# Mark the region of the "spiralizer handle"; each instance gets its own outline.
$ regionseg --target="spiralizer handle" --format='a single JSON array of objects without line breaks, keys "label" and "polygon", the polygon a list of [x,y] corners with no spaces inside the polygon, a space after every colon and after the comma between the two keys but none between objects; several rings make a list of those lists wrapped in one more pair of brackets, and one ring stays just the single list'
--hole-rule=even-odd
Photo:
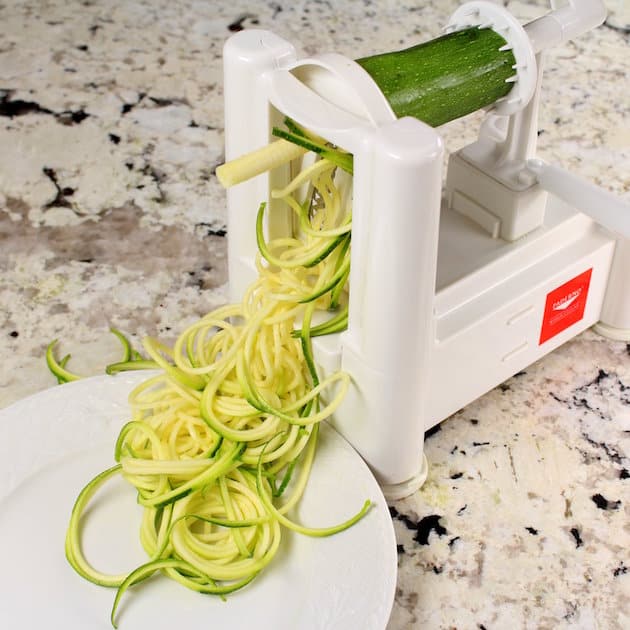
[{"label": "spiralizer handle", "polygon": [[630,240],[630,205],[618,197],[603,189],[559,167],[548,164],[539,159],[532,159],[527,161],[527,168],[536,175],[539,185],[543,188],[592,218],[604,227]]}]

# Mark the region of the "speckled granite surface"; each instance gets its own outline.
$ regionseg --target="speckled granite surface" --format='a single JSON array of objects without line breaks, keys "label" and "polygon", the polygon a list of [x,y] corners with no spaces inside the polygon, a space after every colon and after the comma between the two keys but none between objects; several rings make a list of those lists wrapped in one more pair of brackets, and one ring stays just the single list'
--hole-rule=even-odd
[{"label": "speckled granite surface", "polygon": [[[0,407],[54,384],[41,359],[48,341],[58,336],[73,354],[75,370],[94,374],[118,352],[106,329],[112,324],[138,338],[149,332],[170,340],[183,326],[224,300],[226,223],[223,196],[213,171],[222,158],[221,46],[230,32],[249,25],[272,29],[309,52],[334,50],[356,58],[436,36],[457,2],[319,2],[191,1],[0,1]],[[415,497],[391,505],[399,544],[399,587],[389,629],[418,628],[630,628],[630,443],[630,346],[587,332],[441,424],[425,443],[431,470],[429,480]],[[540,124],[540,154],[617,193],[630,197],[630,126],[628,11],[623,2],[612,0],[608,26],[550,53]],[[479,114],[444,129],[449,150],[458,148],[475,138]],[[544,2],[506,2],[522,21],[540,15]]]}]

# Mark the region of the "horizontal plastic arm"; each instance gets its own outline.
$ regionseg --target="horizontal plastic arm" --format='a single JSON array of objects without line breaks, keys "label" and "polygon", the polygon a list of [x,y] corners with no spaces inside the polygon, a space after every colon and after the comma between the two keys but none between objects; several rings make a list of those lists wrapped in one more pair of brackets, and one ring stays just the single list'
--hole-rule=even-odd
[{"label": "horizontal plastic arm", "polygon": [[602,24],[606,17],[606,9],[602,0],[570,0],[567,4],[525,25],[525,30],[530,39],[535,52],[558,45],[575,38],[584,33]]},{"label": "horizontal plastic arm", "polygon": [[606,228],[626,238],[630,238],[630,205],[611,193],[559,167],[548,164],[538,159],[527,160],[527,168],[535,174],[540,186],[589,216]]}]

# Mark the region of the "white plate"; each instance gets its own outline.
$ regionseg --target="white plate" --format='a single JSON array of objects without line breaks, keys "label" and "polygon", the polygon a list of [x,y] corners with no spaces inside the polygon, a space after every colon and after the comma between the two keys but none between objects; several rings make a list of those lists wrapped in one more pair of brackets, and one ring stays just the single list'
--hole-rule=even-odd
[{"label": "white plate", "polygon": [[[86,582],[71,569],[64,556],[64,538],[70,510],[79,490],[91,477],[113,463],[113,445],[119,429],[128,416],[127,394],[146,375],[125,374],[114,377],[94,377],[46,390],[0,411],[0,538],[3,548],[0,587],[0,628],[86,630],[109,629],[109,614],[115,591]],[[343,438],[325,424],[312,475],[297,516],[306,525],[321,526],[341,521],[357,511],[367,497],[376,504],[366,517],[349,530],[328,538],[314,539],[284,531],[282,546],[272,565],[249,586],[224,600],[192,592],[160,575],[128,591],[119,609],[120,630],[163,629],[198,627],[291,630],[340,629],[382,630],[387,624],[395,592],[397,566],[396,541],[386,503],[369,469]],[[102,491],[95,501],[85,531],[85,548],[89,559],[100,569],[113,572],[127,571],[147,560],[138,542],[139,510],[132,490],[121,481]]]}]

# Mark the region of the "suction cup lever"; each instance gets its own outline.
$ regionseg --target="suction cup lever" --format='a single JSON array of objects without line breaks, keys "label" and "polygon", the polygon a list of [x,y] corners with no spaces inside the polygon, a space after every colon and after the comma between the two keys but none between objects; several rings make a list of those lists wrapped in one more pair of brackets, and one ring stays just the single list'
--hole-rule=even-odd
[{"label": "suction cup lever", "polygon": [[626,238],[630,238],[630,205],[611,193],[559,167],[548,164],[539,159],[531,159],[526,162],[527,169],[535,175],[539,185],[543,188],[592,218],[604,227]]}]

